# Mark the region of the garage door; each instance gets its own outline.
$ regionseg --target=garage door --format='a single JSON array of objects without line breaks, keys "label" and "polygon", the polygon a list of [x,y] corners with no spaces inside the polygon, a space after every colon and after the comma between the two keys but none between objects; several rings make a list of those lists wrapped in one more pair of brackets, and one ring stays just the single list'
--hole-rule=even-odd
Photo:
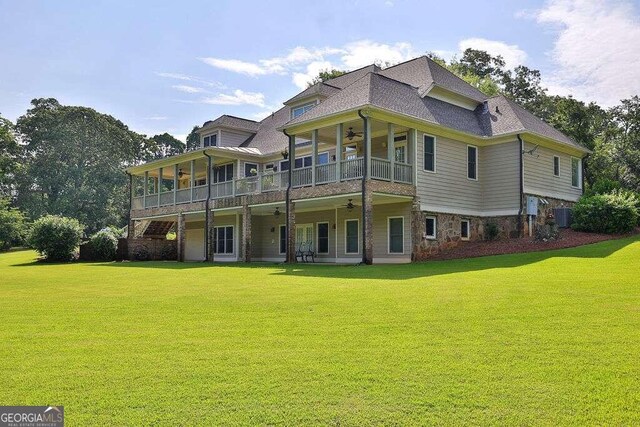
[{"label": "garage door", "polygon": [[193,229],[191,230],[186,230],[185,237],[186,237],[185,248],[185,261],[205,261],[204,240],[204,229]]}]

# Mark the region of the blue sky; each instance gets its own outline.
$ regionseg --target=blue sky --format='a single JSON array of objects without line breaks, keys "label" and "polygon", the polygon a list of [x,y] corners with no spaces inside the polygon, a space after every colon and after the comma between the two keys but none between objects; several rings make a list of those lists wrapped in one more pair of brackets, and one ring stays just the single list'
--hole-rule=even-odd
[{"label": "blue sky", "polygon": [[510,66],[519,63],[542,70],[549,91],[612,105],[621,98],[640,93],[640,27],[637,2],[622,0],[479,1],[463,2],[389,0],[308,2],[170,1],[0,1],[0,114],[12,120],[25,112],[34,97],[54,97],[64,104],[85,105],[115,116],[135,130],[149,135],[166,131],[182,138],[196,125],[225,113],[257,119],[280,107],[282,102],[297,93],[317,70],[331,66],[344,69],[355,68],[377,61],[399,62],[432,50],[448,57],[467,47],[481,48],[503,55]]}]

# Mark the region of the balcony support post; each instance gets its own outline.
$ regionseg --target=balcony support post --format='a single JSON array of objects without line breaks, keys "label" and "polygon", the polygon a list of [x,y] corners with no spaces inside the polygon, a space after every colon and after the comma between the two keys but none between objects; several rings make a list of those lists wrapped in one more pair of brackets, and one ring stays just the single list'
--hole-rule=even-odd
[{"label": "balcony support post", "polygon": [[368,265],[372,264],[373,256],[373,228],[372,193],[370,185],[371,159],[371,119],[367,116],[363,115],[361,109],[357,112],[363,121],[364,167],[362,181],[362,263]]},{"label": "balcony support post", "polygon": [[160,207],[161,201],[161,192],[163,177],[163,169],[162,167],[158,169],[157,188],[157,207]]},{"label": "balcony support post", "polygon": [[342,154],[342,148],[343,128],[343,124],[341,123],[336,126],[336,155],[335,153],[336,159],[336,182],[341,182],[341,176]]},{"label": "balcony support post", "polygon": [[393,182],[395,181],[395,132],[393,123],[388,123],[387,147],[388,151],[388,159],[390,163],[390,181]]},{"label": "balcony support post", "polygon": [[178,173],[179,167],[178,169],[178,164],[174,164],[174,173],[173,192],[173,205],[176,205],[177,201],[177,197],[178,179]]},{"label": "balcony support post", "polygon": [[316,169],[318,153],[318,129],[314,129],[312,132],[311,145],[312,149],[311,170],[311,185],[314,186],[316,185]]},{"label": "balcony support post", "polygon": [[412,159],[407,163],[411,163],[411,181],[413,185],[417,185],[417,160],[418,144],[417,129],[410,129],[411,141],[411,152],[410,150],[411,155],[410,159]]},{"label": "balcony support post", "polygon": [[145,170],[144,174],[144,178],[143,195],[143,208],[147,208],[146,200],[148,195],[149,185],[149,172]]},{"label": "balcony support post", "polygon": [[295,252],[295,209],[294,204],[291,199],[291,190],[293,183],[293,167],[295,164],[295,135],[288,135],[285,129],[284,134],[288,136],[289,141],[288,148],[289,155],[288,156],[289,163],[288,176],[288,183],[286,191],[285,202],[286,228],[285,226],[286,238],[286,263],[296,263]]},{"label": "balcony support post", "polygon": [[195,177],[195,160],[191,160],[190,165],[190,201],[193,202],[194,197]]}]

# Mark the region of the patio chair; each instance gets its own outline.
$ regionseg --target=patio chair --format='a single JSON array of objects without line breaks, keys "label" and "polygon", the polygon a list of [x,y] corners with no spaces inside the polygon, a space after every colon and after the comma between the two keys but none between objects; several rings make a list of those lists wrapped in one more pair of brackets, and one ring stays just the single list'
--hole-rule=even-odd
[{"label": "patio chair", "polygon": [[308,258],[311,257],[312,262],[315,263],[315,255],[316,253],[313,249],[313,245],[312,241],[309,241],[308,244],[307,249],[304,253],[305,262],[308,262]]},{"label": "patio chair", "polygon": [[297,262],[298,260],[298,258],[300,258],[300,262],[304,262],[305,250],[304,248],[305,242],[300,242],[297,249],[295,253],[295,258]]}]

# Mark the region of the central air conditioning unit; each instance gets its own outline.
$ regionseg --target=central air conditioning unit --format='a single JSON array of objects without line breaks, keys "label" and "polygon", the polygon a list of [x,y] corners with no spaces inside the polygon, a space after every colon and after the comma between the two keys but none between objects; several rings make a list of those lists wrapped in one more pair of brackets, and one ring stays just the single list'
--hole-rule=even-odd
[{"label": "central air conditioning unit", "polygon": [[561,228],[567,228],[571,226],[572,220],[572,212],[571,208],[565,207],[560,207],[553,210],[555,222]]}]

